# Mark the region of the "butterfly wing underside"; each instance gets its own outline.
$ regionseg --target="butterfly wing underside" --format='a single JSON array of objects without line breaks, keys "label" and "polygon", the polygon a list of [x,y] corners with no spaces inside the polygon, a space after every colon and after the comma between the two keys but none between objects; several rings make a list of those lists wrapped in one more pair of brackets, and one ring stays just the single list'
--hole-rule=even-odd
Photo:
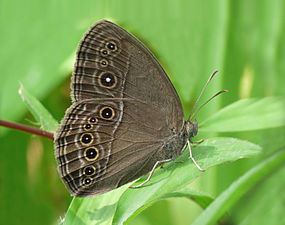
[{"label": "butterfly wing underside", "polygon": [[70,191],[72,195],[83,197],[100,194],[118,187],[137,178],[151,170],[153,166],[162,156],[159,152],[172,135],[172,130],[180,131],[183,127],[184,117],[181,104],[178,95],[162,67],[144,45],[120,27],[108,21],[99,21],[86,33],[78,47],[76,63],[71,85],[73,104],[67,111],[55,136],[55,152],[58,163],[59,172],[66,186]]}]

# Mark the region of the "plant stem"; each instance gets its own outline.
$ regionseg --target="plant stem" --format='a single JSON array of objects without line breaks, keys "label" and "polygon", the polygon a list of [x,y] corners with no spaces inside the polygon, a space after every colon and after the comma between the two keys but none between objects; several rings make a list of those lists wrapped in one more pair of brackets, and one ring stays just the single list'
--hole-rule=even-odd
[{"label": "plant stem", "polygon": [[23,131],[29,133],[38,135],[49,139],[53,140],[54,136],[53,137],[53,133],[47,132],[43,130],[32,127],[31,127],[24,125],[11,122],[2,120],[0,120],[0,126],[2,126],[17,130]]}]

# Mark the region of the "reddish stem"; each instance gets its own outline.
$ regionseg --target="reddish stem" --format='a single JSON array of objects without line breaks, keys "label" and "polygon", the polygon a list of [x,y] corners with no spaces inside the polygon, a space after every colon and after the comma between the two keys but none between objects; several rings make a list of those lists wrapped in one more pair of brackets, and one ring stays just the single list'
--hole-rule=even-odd
[{"label": "reddish stem", "polygon": [[54,137],[53,133],[47,132],[43,130],[32,127],[26,126],[24,125],[11,122],[2,120],[0,120],[0,126],[2,126],[17,130],[23,131],[29,133],[38,135],[52,140],[54,139]]}]

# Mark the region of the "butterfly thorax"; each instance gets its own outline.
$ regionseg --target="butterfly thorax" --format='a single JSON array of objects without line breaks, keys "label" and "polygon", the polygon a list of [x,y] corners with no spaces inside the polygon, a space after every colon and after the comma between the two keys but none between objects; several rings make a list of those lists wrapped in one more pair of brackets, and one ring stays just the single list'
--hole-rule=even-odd
[{"label": "butterfly thorax", "polygon": [[158,160],[169,159],[174,159],[180,156],[185,145],[187,141],[188,137],[186,130],[183,129],[183,130],[179,132],[173,131],[173,136],[171,136],[167,141],[166,139],[162,149],[162,150],[159,155],[160,155]]},{"label": "butterfly thorax", "polygon": [[188,120],[187,122],[186,120],[183,129],[179,133],[175,134],[171,141],[163,148],[169,150],[170,150],[172,158],[176,158],[182,154],[187,144],[187,140],[189,140],[197,135],[198,131],[198,125],[197,120],[194,120],[194,122],[192,122]]},{"label": "butterfly thorax", "polygon": [[160,155],[158,160],[166,159],[170,159],[170,158],[174,159],[180,156],[185,148],[187,144],[187,140],[189,140],[197,135],[198,131],[198,125],[197,120],[193,120],[195,121],[193,122],[189,121],[186,121],[182,130],[178,132],[174,129],[172,129],[173,134],[165,143],[162,150],[159,155]]}]

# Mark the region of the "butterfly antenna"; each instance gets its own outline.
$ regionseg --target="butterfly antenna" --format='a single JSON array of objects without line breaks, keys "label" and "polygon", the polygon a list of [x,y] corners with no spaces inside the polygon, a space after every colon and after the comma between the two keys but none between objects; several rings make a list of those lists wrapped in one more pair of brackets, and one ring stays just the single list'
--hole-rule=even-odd
[{"label": "butterfly antenna", "polygon": [[213,96],[200,106],[191,116],[189,120],[191,121],[191,120],[200,110],[200,109],[213,99],[219,95],[223,93],[228,92],[228,90],[223,90],[221,91],[220,91]]},{"label": "butterfly antenna", "polygon": [[192,121],[190,120],[194,117],[192,116],[195,115],[197,112],[193,114],[195,108],[196,108],[197,105],[200,99],[206,88],[212,79],[218,71],[219,70],[215,70],[211,75],[208,80],[204,87],[203,88],[199,96],[194,105],[194,107],[193,107],[190,115],[188,121]]}]

